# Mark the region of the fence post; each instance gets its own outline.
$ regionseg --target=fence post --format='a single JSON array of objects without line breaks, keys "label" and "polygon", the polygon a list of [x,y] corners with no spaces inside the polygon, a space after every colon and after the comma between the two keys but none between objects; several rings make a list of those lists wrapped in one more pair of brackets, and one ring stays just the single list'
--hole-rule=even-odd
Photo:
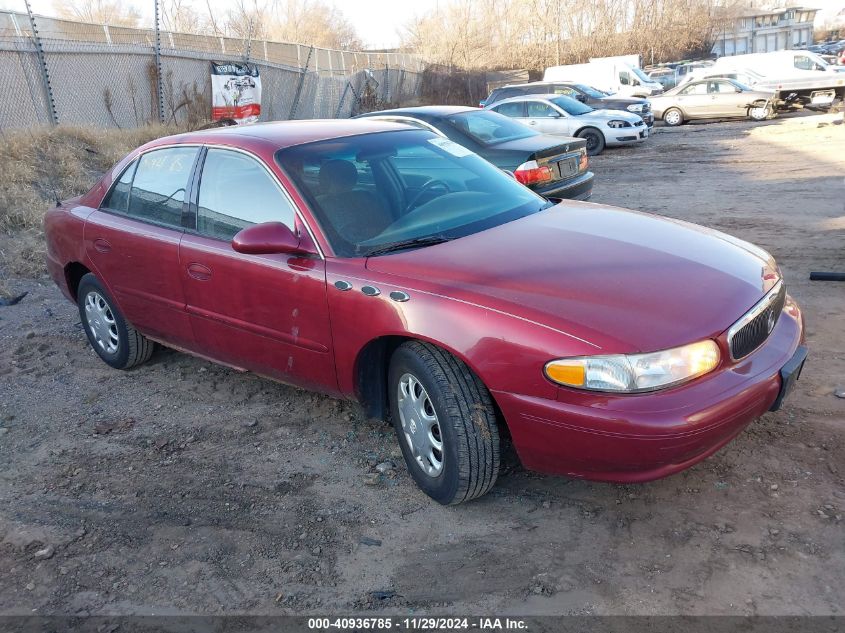
[{"label": "fence post", "polygon": [[254,22],[253,18],[250,18],[249,25],[248,29],[247,42],[244,55],[244,61],[248,63],[250,59],[251,53],[251,48],[253,29]]},{"label": "fence post", "polygon": [[344,102],[351,85],[350,81],[347,81],[343,91],[336,111],[335,118],[340,118]]},{"label": "fence post", "polygon": [[57,111],[53,95],[46,58],[36,24],[34,16],[32,12],[29,0],[25,0],[25,3],[31,27],[33,39],[39,61],[46,101],[50,118],[51,125],[56,126],[58,123],[58,118]]},{"label": "fence post", "polygon": [[159,0],[155,0],[155,59],[157,83],[156,87],[158,99],[159,123],[164,125],[165,119],[165,115],[162,72],[161,55],[161,45],[159,11]]},{"label": "fence post", "polygon": [[300,98],[311,57],[314,51],[314,46],[312,45],[309,49],[305,64],[301,71],[300,78],[290,111],[289,119],[294,119]]},{"label": "fence post", "polygon": [[384,101],[388,103],[390,102],[389,79],[389,65],[386,60],[384,71]]}]

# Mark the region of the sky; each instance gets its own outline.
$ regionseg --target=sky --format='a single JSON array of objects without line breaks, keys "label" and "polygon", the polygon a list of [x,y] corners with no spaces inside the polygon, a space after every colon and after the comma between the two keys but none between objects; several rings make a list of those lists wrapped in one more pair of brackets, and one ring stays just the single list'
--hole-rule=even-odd
[{"label": "sky", "polygon": [[[328,0],[342,11],[354,26],[368,48],[390,48],[398,45],[402,26],[415,17],[435,8],[441,0]],[[845,8],[845,0],[790,0],[789,5],[800,5],[820,9],[815,25],[820,27],[824,20]],[[127,4],[134,5],[151,25],[154,8],[153,0],[128,0]],[[30,0],[35,13],[45,15],[55,15],[53,0]],[[25,11],[24,0],[0,0],[0,8]],[[215,10],[224,13],[231,0],[208,0]],[[192,0],[193,6],[198,10],[205,10],[205,0]],[[63,0],[68,3],[74,0]],[[755,4],[763,4],[758,0]]]},{"label": "sky", "polygon": [[[342,11],[353,25],[368,48],[390,48],[399,45],[401,27],[415,17],[436,7],[440,0],[327,0]],[[154,12],[154,0],[129,0],[125,3],[136,7],[146,21],[152,24]],[[55,15],[53,0],[30,0],[34,14]],[[0,0],[0,9],[25,11],[25,0]],[[209,0],[213,9],[223,14],[231,4],[230,0]],[[188,0],[196,10],[205,12],[206,0]],[[63,0],[70,4],[74,0]]]}]

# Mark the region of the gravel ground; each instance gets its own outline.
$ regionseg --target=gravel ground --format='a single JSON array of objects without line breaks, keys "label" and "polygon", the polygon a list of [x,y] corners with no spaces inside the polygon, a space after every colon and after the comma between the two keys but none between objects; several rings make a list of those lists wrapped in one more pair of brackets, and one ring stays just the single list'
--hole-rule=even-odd
[{"label": "gravel ground", "polygon": [[798,387],[781,412],[767,414],[716,455],[684,473],[649,484],[620,486],[541,476],[509,463],[491,494],[460,507],[438,507],[415,488],[407,474],[390,427],[364,418],[357,406],[242,374],[170,350],[159,350],[148,364],[126,374],[109,369],[89,350],[76,311],[48,281],[2,277],[9,290],[30,293],[17,305],[0,309],[0,614],[250,613],[261,614],[345,612],[571,614],[837,614],[845,604],[845,485],[845,400],[833,396],[845,383],[845,284],[807,281],[810,270],[845,270],[845,125],[833,115],[796,115],[757,125],[741,122],[660,128],[644,146],[609,151],[591,162],[598,177],[593,200],[685,219],[727,231],[771,250],[781,264],[789,287],[806,311],[811,356]]}]

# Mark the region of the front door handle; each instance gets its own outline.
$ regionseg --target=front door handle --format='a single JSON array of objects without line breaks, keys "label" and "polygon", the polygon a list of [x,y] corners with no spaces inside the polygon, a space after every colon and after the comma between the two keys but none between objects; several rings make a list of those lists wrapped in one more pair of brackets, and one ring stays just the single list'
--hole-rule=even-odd
[{"label": "front door handle", "polygon": [[107,253],[111,251],[111,244],[106,240],[102,238],[96,238],[93,243],[95,250],[102,253]]},{"label": "front door handle", "polygon": [[213,271],[208,267],[202,264],[196,263],[190,263],[187,268],[189,276],[195,279],[202,281],[210,279]]}]

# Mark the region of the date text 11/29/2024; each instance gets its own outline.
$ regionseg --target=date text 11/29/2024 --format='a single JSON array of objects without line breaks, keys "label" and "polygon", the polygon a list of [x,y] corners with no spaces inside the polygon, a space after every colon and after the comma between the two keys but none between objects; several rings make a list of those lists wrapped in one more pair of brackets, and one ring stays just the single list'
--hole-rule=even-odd
[{"label": "date text 11/29/2024", "polygon": [[527,630],[527,621],[521,618],[501,617],[407,617],[397,618],[389,617],[341,617],[309,618],[307,624],[309,630],[318,631],[347,630],[377,630],[414,631],[418,630],[427,631],[496,630]]}]

